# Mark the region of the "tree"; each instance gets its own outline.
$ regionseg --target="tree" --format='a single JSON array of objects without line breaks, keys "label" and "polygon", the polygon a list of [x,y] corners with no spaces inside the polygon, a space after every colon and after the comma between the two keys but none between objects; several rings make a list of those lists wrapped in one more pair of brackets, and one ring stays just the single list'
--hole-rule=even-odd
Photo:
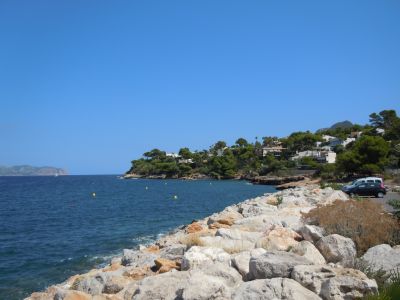
[{"label": "tree", "polygon": [[193,155],[191,151],[190,152],[189,148],[185,147],[186,148],[181,148],[179,151],[179,155],[184,159],[189,159],[193,157]]},{"label": "tree", "polygon": [[213,156],[210,161],[209,164],[210,171],[210,175],[215,177],[218,178],[233,178],[236,174],[236,161],[234,156],[231,150],[230,149],[226,149],[223,154],[222,156]]},{"label": "tree", "polygon": [[154,159],[165,159],[166,157],[166,152],[158,149],[154,149],[152,150],[144,153],[143,156],[147,158]]},{"label": "tree", "polygon": [[363,136],[358,139],[350,149],[338,155],[337,162],[338,169],[348,174],[355,173],[370,175],[382,171],[387,161],[387,157],[389,152],[389,145],[381,136]]},{"label": "tree", "polygon": [[244,147],[248,145],[248,144],[247,140],[243,138],[240,138],[236,140],[235,144],[240,147]]},{"label": "tree", "polygon": [[317,141],[322,141],[321,137],[308,131],[306,132],[297,132],[293,133],[283,141],[288,150],[292,152],[299,151],[312,150],[315,146]]}]

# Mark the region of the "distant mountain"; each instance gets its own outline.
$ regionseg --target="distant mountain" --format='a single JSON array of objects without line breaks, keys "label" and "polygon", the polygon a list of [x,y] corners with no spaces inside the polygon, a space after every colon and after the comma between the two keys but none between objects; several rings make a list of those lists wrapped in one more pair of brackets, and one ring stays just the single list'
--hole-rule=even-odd
[{"label": "distant mountain", "polygon": [[348,128],[353,126],[354,124],[351,122],[347,120],[346,121],[338,122],[332,125],[331,127],[327,128],[322,128],[316,131],[319,132],[331,129],[344,128]]},{"label": "distant mountain", "polygon": [[67,173],[64,169],[52,167],[35,167],[27,165],[22,165],[18,166],[13,166],[9,167],[5,166],[0,166],[0,176],[50,176],[63,175],[67,175]]}]

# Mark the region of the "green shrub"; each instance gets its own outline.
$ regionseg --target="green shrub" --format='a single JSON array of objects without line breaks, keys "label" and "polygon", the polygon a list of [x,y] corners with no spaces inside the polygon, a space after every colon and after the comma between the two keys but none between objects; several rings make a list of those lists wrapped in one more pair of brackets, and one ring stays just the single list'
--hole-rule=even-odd
[{"label": "green shrub", "polygon": [[396,300],[400,299],[400,273],[399,269],[391,271],[390,274],[390,280],[381,287],[378,295],[371,295],[366,297],[367,300]]},{"label": "green shrub", "polygon": [[320,185],[322,189],[325,188],[330,187],[335,190],[341,190],[343,186],[344,185],[340,183],[330,182],[321,182]]}]

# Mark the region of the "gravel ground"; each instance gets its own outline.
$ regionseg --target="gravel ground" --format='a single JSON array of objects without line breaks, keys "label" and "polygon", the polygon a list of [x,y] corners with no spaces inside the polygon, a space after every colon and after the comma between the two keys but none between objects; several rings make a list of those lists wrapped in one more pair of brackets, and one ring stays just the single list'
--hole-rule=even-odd
[{"label": "gravel ground", "polygon": [[387,194],[383,197],[385,198],[370,198],[375,202],[383,204],[383,205],[386,210],[390,212],[394,211],[393,207],[388,204],[388,201],[392,199],[400,199],[400,193],[394,192],[387,192]]}]

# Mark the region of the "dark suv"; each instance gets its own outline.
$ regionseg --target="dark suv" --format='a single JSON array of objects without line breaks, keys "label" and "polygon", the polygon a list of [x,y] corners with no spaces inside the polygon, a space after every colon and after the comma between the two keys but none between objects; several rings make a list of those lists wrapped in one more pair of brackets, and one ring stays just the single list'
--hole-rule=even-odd
[{"label": "dark suv", "polygon": [[385,193],[386,195],[386,190],[382,182],[360,182],[353,185],[350,185],[344,188],[343,187],[343,191],[351,196],[355,195],[364,196],[374,196],[380,198],[384,197]]}]

